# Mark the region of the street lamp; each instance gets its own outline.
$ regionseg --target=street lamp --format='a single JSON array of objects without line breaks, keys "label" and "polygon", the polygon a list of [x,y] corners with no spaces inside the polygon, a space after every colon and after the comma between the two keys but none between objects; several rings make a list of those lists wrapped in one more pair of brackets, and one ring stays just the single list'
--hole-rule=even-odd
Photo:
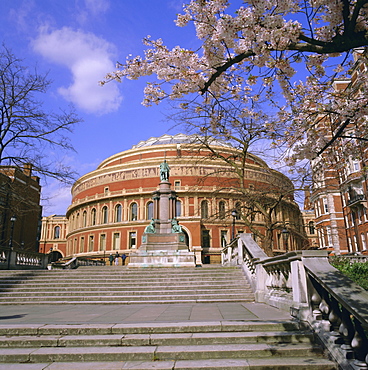
[{"label": "street lamp", "polygon": [[233,217],[232,232],[232,240],[235,239],[235,221],[238,215],[238,213],[236,209],[233,209],[231,213],[232,217]]},{"label": "street lamp", "polygon": [[282,231],[281,231],[284,243],[284,247],[286,252],[287,252],[288,244],[289,231],[288,231],[285,226]]},{"label": "street lamp", "polygon": [[10,235],[9,244],[9,248],[12,249],[13,247],[13,237],[14,229],[14,225],[17,219],[15,215],[13,215],[10,219],[11,224]]}]

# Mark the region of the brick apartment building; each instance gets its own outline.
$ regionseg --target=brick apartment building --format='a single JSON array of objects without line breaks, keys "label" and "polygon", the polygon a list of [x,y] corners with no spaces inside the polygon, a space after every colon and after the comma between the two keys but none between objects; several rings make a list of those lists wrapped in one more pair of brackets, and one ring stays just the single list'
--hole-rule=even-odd
[{"label": "brick apartment building", "polygon": [[38,176],[32,176],[32,166],[29,164],[25,164],[23,170],[13,166],[0,166],[0,245],[3,247],[10,247],[10,243],[13,248],[37,252],[39,249],[39,238],[41,226],[41,213],[40,198],[41,188]]},{"label": "brick apartment building", "polygon": [[[367,246],[368,240],[368,221],[367,200],[368,194],[367,177],[368,143],[367,138],[361,137],[360,133],[367,124],[366,117],[348,125],[338,139],[334,141],[330,148],[336,159],[335,164],[326,158],[326,154],[322,153],[322,155],[312,161],[312,168],[314,181],[311,198],[315,213],[315,219],[320,248],[327,248],[336,254],[355,253],[368,254]],[[336,80],[334,84],[335,90],[348,93],[352,99],[359,99],[362,77],[366,78],[368,73],[367,50],[359,49],[354,52],[354,65],[351,71],[351,79]],[[323,129],[330,127],[330,133],[325,137],[328,141],[335,135],[344,123],[339,121],[334,122],[323,120],[318,125],[324,125]],[[348,149],[353,140],[357,148],[354,154],[349,153]]]}]

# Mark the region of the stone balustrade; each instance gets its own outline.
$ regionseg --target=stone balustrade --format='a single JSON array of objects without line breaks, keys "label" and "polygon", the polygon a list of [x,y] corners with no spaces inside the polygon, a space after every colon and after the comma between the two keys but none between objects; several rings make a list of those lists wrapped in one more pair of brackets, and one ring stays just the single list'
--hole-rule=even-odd
[{"label": "stone balustrade", "polygon": [[12,249],[8,248],[0,248],[0,269],[16,270],[39,269],[46,269],[48,262],[48,255],[40,253],[28,251]]},{"label": "stone balustrade", "polygon": [[248,279],[255,294],[256,302],[262,302],[289,311],[297,319],[308,323],[313,329],[330,353],[343,369],[368,369],[368,292],[356,284],[329,264],[327,251],[317,250],[307,250],[291,252],[275,257],[268,257],[252,238],[250,234],[242,234],[222,250],[222,261],[224,265],[240,265]]},{"label": "stone balustrade", "polygon": [[83,257],[79,256],[77,257],[76,257],[61,259],[59,261],[53,262],[52,261],[51,268],[56,269],[58,268],[63,269],[75,269],[79,267],[80,266],[103,266],[107,263],[102,259],[97,259],[89,257]]}]

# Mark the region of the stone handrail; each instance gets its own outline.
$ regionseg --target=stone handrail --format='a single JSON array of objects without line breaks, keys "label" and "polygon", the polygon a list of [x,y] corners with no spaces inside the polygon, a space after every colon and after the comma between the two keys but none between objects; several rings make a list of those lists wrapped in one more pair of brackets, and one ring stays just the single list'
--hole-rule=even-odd
[{"label": "stone handrail", "polygon": [[368,292],[356,284],[329,264],[327,251],[315,250],[307,250],[291,252],[275,257],[268,257],[252,238],[251,234],[242,234],[222,250],[222,260],[224,265],[240,265],[251,284],[257,302],[263,302],[281,309],[290,311],[291,315],[302,321],[308,322],[330,353],[343,369],[368,369],[368,342],[367,338],[368,328]]},{"label": "stone handrail", "polygon": [[33,252],[29,251],[19,250],[4,247],[0,249],[0,269],[15,270],[38,269],[46,269],[48,262],[48,255],[41,253]]},{"label": "stone handrail", "polygon": [[69,259],[62,259],[58,261],[54,262],[51,263],[52,268],[71,269],[75,269],[79,267],[80,266],[100,266],[105,265],[105,261],[98,260],[86,257],[73,257]]}]

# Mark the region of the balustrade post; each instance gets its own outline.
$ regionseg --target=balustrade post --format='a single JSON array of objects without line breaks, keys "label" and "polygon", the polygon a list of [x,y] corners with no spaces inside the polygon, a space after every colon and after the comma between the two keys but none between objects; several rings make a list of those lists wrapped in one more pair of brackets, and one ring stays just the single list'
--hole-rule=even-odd
[{"label": "balustrade post", "polygon": [[368,368],[366,360],[366,356],[368,356],[368,341],[366,335],[362,326],[358,320],[354,318],[354,321],[355,333],[351,343],[351,346],[354,352],[355,358],[355,359],[354,363],[361,369],[368,369]]},{"label": "balustrade post", "polygon": [[354,327],[350,318],[350,312],[346,309],[343,306],[342,310],[341,323],[339,329],[339,331],[342,336],[344,343],[341,347],[343,351],[344,349],[346,359],[352,359],[353,357],[353,351],[351,345],[351,343],[355,333]]},{"label": "balustrade post", "polygon": [[228,264],[231,265],[232,263],[232,247],[230,246],[228,246],[227,251],[228,260]]},{"label": "balustrade post", "polygon": [[330,312],[328,318],[331,324],[331,332],[330,332],[332,339],[331,341],[335,344],[342,344],[342,340],[341,336],[339,332],[339,327],[341,324],[341,311],[339,307],[338,301],[333,297],[331,295],[330,300]]},{"label": "balustrade post", "polygon": [[244,257],[243,244],[240,238],[238,237],[237,243],[238,253],[238,264],[242,264],[244,261]]},{"label": "balustrade post", "polygon": [[308,305],[308,297],[307,278],[304,266],[302,261],[297,260],[290,263],[291,278],[291,282],[293,298],[293,307],[290,307],[292,311],[296,310],[298,312],[292,312],[292,316],[297,316],[298,319],[303,320],[307,320],[308,312],[309,312]]}]

